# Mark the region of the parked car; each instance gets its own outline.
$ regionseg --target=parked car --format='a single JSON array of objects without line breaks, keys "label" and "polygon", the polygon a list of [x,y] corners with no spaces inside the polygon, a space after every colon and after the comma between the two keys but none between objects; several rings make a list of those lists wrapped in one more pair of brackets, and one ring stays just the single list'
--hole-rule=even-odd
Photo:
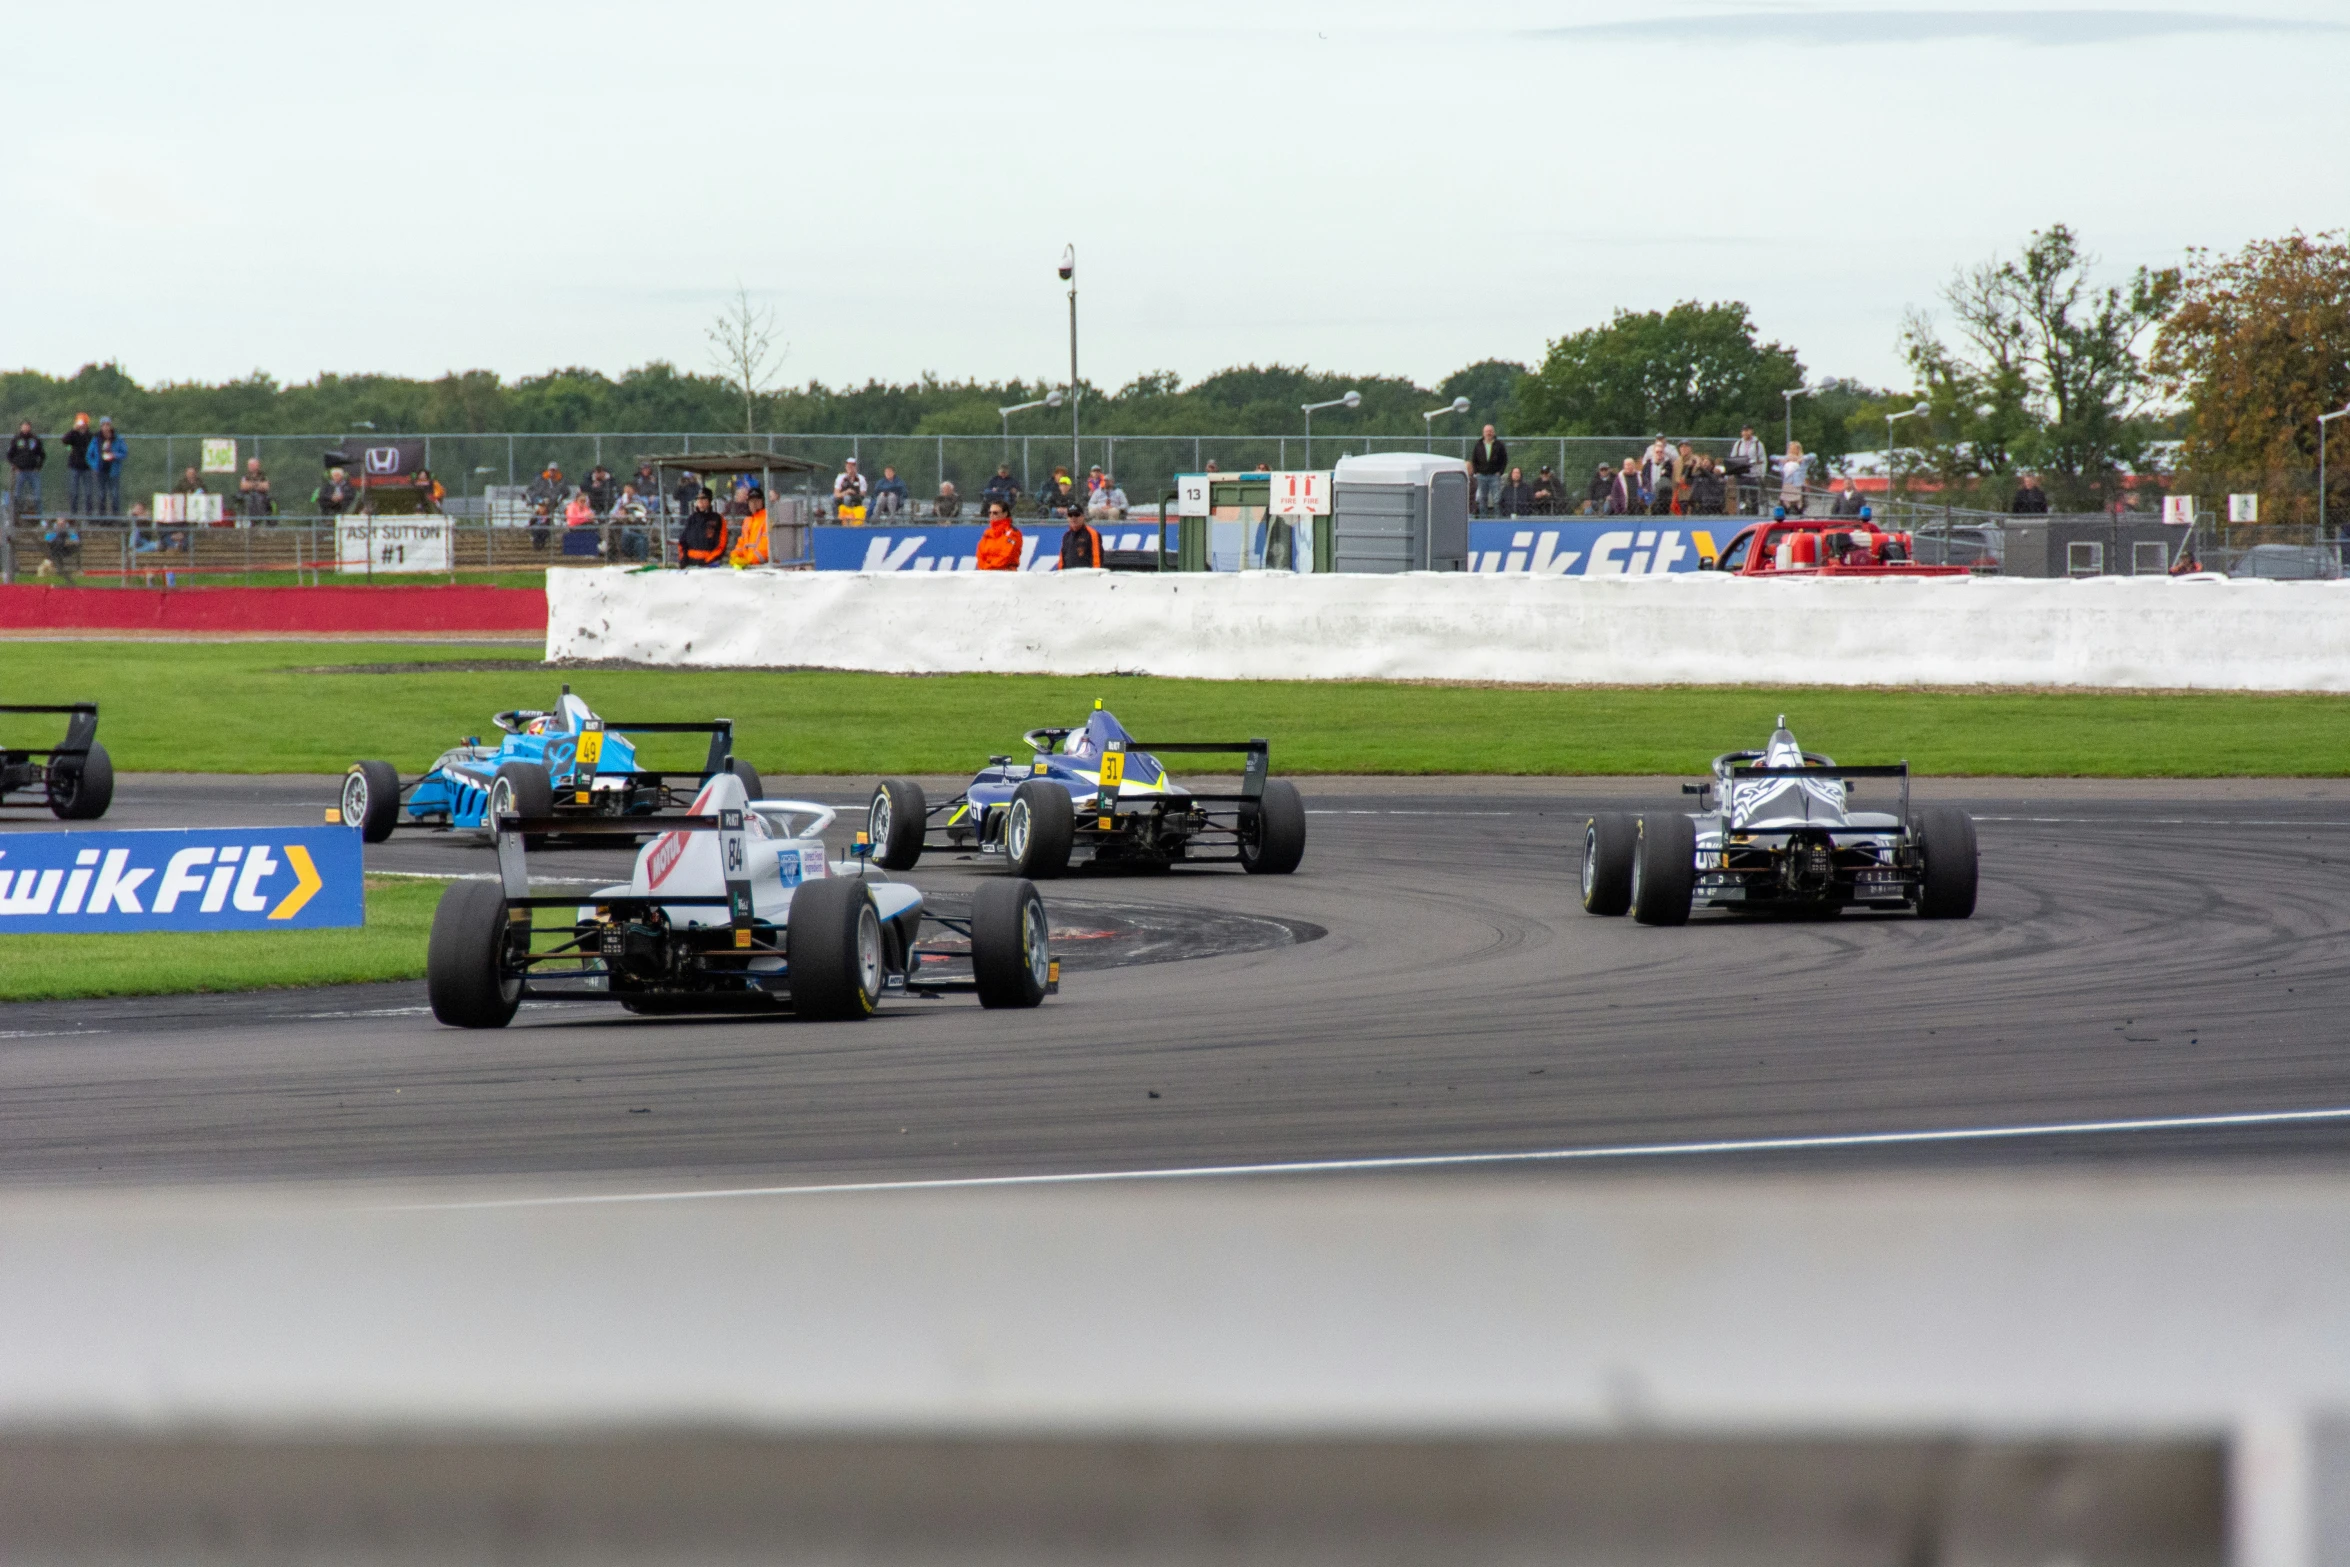
[{"label": "parked car", "polygon": [[2006,550],[2005,531],[1994,525],[1984,526],[1955,526],[1946,530],[1918,531],[1913,536],[1914,557],[1921,564],[1962,566],[1979,571],[1996,571],[2004,565]]},{"label": "parked car", "polygon": [[2272,543],[2252,546],[2239,557],[2229,574],[2233,577],[2273,580],[2331,580],[2342,576],[2342,561],[2336,548]]}]

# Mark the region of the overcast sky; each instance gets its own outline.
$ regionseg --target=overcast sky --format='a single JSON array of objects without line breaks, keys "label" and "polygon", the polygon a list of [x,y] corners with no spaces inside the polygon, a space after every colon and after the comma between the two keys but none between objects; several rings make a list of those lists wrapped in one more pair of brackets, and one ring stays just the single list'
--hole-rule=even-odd
[{"label": "overcast sky", "polygon": [[1897,381],[1896,324],[1960,263],[2017,246],[2033,227],[2068,221],[2112,271],[2350,218],[2350,0],[2213,0],[2203,8],[1701,1],[1640,7],[1595,0],[1491,0],[1473,7],[1195,0],[1183,6],[701,3],[155,4],[12,29],[1,363],[61,372],[112,357],[143,381],[368,371],[623,369],[655,358],[705,368],[704,328],[738,281],[775,310],[792,381],[1066,375],[1066,303],[1052,269],[1065,241],[1079,249],[1084,375],[1097,384],[1270,361],[1434,379],[1480,357],[1539,358],[1546,341],[1633,308],[1736,297],[1814,373]]}]

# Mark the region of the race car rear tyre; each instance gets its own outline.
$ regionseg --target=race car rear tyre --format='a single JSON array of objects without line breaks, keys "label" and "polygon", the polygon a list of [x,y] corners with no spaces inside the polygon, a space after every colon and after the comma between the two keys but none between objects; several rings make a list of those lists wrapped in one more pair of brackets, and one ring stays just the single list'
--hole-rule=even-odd
[{"label": "race car rear tyre", "polygon": [[1691,913],[1694,887],[1695,827],[1691,819],[1683,814],[1645,816],[1639,819],[1639,837],[1633,862],[1629,909],[1638,923],[1654,926],[1685,925]]},{"label": "race car rear tyre", "polygon": [[764,798],[763,781],[754,767],[741,757],[730,757],[726,768],[742,783],[747,801],[758,801]]},{"label": "race car rear tyre", "polygon": [[508,965],[509,935],[508,910],[500,887],[490,882],[457,882],[448,887],[438,903],[428,942],[427,967],[428,1000],[435,1018],[447,1025],[472,1029],[504,1027],[511,1020],[519,1004],[523,978]]},{"label": "race car rear tyre", "polygon": [[880,916],[863,881],[844,877],[805,882],[793,894],[785,940],[792,1005],[798,1017],[817,1020],[850,1020],[868,1017],[876,1010],[885,982],[886,956]]},{"label": "race car rear tyre", "polygon": [[[504,816],[545,819],[553,814],[551,778],[544,764],[520,760],[501,763],[493,779],[488,807],[490,823],[494,831],[497,819]],[[535,833],[524,836],[525,848],[535,849],[544,845],[547,834]]]},{"label": "race car rear tyre", "polygon": [[1042,899],[1031,882],[1018,878],[984,882],[973,897],[971,921],[972,961],[979,999],[985,1008],[1036,1007],[1044,998],[1050,974],[1049,925]]},{"label": "race car rear tyre", "polygon": [[57,818],[67,820],[92,820],[103,816],[109,806],[114,782],[110,758],[103,746],[92,740],[85,756],[56,759],[49,768],[47,783],[50,810]]},{"label": "race car rear tyre", "polygon": [[1302,861],[1306,836],[1306,819],[1302,800],[1294,785],[1283,779],[1266,780],[1261,798],[1253,808],[1244,806],[1239,824],[1238,850],[1245,871],[1262,874],[1290,874]]},{"label": "race car rear tyre", "polygon": [[1017,875],[1039,880],[1057,877],[1067,870],[1074,837],[1074,809],[1071,794],[1058,783],[1033,778],[1020,783],[1007,810],[1003,839],[1010,868]]},{"label": "race car rear tyre", "polygon": [[1581,868],[1581,906],[1591,915],[1622,916],[1630,907],[1634,860],[1640,838],[1636,818],[1624,813],[1600,813],[1587,820]]},{"label": "race car rear tyre", "polygon": [[388,763],[378,760],[365,760],[355,763],[346,774],[342,790],[340,814],[344,824],[358,831],[364,843],[378,843],[389,839],[395,827],[400,803],[397,771]]},{"label": "race car rear tyre", "polygon": [[887,870],[898,871],[913,869],[921,857],[927,821],[926,797],[918,782],[893,778],[880,781],[869,807],[868,832],[877,863]]},{"label": "race car rear tyre", "polygon": [[1917,836],[1922,858],[1918,912],[1922,918],[1959,919],[1971,917],[1978,897],[1978,853],[1976,831],[1970,815],[1952,806],[1929,806],[1920,811]]}]

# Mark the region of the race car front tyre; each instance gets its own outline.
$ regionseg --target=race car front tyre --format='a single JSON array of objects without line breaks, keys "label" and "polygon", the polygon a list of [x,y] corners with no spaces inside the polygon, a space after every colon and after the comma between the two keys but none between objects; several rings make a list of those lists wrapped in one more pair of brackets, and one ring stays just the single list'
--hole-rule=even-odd
[{"label": "race car front tyre", "polygon": [[1010,868],[1016,875],[1034,879],[1051,879],[1067,871],[1074,837],[1074,805],[1069,790],[1051,781],[1031,778],[1018,785],[1007,811],[1003,840]]},{"label": "race car front tyre", "polygon": [[92,740],[84,756],[58,759],[50,765],[47,780],[49,806],[55,817],[65,820],[93,820],[103,816],[109,806],[114,782],[110,758],[103,746]]},{"label": "race car front tyre", "polygon": [[387,841],[395,827],[400,803],[397,771],[388,763],[378,760],[364,760],[354,764],[346,775],[341,796],[341,817],[344,824],[358,830],[365,844]]},{"label": "race car front tyre", "polygon": [[1630,908],[1634,860],[1640,838],[1636,819],[1625,813],[1600,813],[1586,820],[1581,869],[1581,896],[1583,909],[1593,915],[1622,916]]},{"label": "race car front tyre", "polygon": [[473,1029],[504,1027],[516,1013],[522,988],[521,973],[509,969],[509,915],[501,889],[491,882],[457,882],[447,887],[438,904],[427,944],[427,996],[434,1016],[445,1025]]},{"label": "race car front tyre", "polygon": [[978,997],[985,1008],[1036,1007],[1044,999],[1050,974],[1049,925],[1042,899],[1030,881],[1019,878],[984,882],[973,896],[971,922],[972,959]]},{"label": "race car front tyre", "polygon": [[1977,901],[1978,879],[1977,837],[1971,816],[1953,806],[1928,806],[1919,813],[1918,842],[1923,861],[1917,912],[1922,918],[1959,919],[1971,917]]},{"label": "race car front tyre", "polygon": [[1646,816],[1639,819],[1638,840],[1633,861],[1629,908],[1638,923],[1654,926],[1685,925],[1691,913],[1694,888],[1695,829],[1691,818],[1680,814]]},{"label": "race car front tyre", "polygon": [[921,857],[927,821],[926,797],[918,782],[893,778],[880,781],[869,807],[868,832],[877,863],[884,869],[900,871],[913,869]]},{"label": "race car front tyre", "polygon": [[[493,779],[488,808],[491,827],[502,816],[545,819],[553,814],[551,778],[545,766],[535,762],[517,760],[501,763]],[[546,834],[525,835],[525,847],[534,849],[543,845]]]},{"label": "race car front tyre", "polygon": [[726,768],[742,783],[747,801],[758,801],[764,798],[763,781],[754,767],[741,757],[730,757]]},{"label": "race car front tyre", "polygon": [[1306,836],[1306,819],[1302,800],[1294,785],[1283,779],[1266,780],[1261,798],[1253,808],[1244,806],[1239,824],[1238,845],[1239,858],[1246,872],[1262,874],[1290,874],[1302,861]]},{"label": "race car front tyre", "polygon": [[793,1012],[804,1019],[851,1020],[868,1017],[876,1010],[885,981],[885,949],[879,914],[863,881],[842,876],[803,883],[793,894],[785,938]]}]

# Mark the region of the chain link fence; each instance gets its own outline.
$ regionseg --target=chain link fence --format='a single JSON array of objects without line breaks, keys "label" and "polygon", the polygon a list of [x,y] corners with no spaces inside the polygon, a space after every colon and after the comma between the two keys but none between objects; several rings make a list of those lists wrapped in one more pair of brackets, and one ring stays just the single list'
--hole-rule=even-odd
[{"label": "chain link fence", "polygon": [[[819,473],[777,479],[778,490],[817,502],[829,496],[832,478],[852,456],[870,482],[892,469],[906,485],[914,515],[927,515],[945,483],[953,485],[968,516],[987,481],[1006,466],[1025,497],[1033,498],[1063,465],[1081,479],[1096,465],[1116,480],[1134,506],[1151,506],[1172,490],[1176,473],[1329,467],[1341,457],[1375,452],[1426,451],[1467,459],[1476,437],[1347,434],[1248,436],[1089,435],[1074,444],[1066,434],[957,435],[777,434],[754,436],[716,432],[607,432],[580,434],[432,434],[402,438],[424,442],[424,463],[448,493],[444,508],[451,516],[481,518],[489,513],[493,492],[525,486],[552,465],[575,487],[599,464],[625,482],[642,458],[693,453],[763,451],[813,462]],[[249,459],[261,461],[276,514],[285,519],[317,512],[329,454],[368,443],[374,431],[344,435],[235,436],[236,473],[198,473],[199,483],[239,511],[238,477]],[[20,505],[18,515],[94,514],[120,518],[130,505],[172,490],[203,457],[202,437],[127,434],[128,455],[113,505],[72,508],[62,450],[53,443],[37,512]],[[1645,452],[1649,436],[1504,438],[1512,461],[1531,481],[1547,463],[1571,497],[1583,497],[1600,463],[1613,470]],[[1733,443],[1729,439],[1687,438],[1693,450],[1726,459]]]}]

